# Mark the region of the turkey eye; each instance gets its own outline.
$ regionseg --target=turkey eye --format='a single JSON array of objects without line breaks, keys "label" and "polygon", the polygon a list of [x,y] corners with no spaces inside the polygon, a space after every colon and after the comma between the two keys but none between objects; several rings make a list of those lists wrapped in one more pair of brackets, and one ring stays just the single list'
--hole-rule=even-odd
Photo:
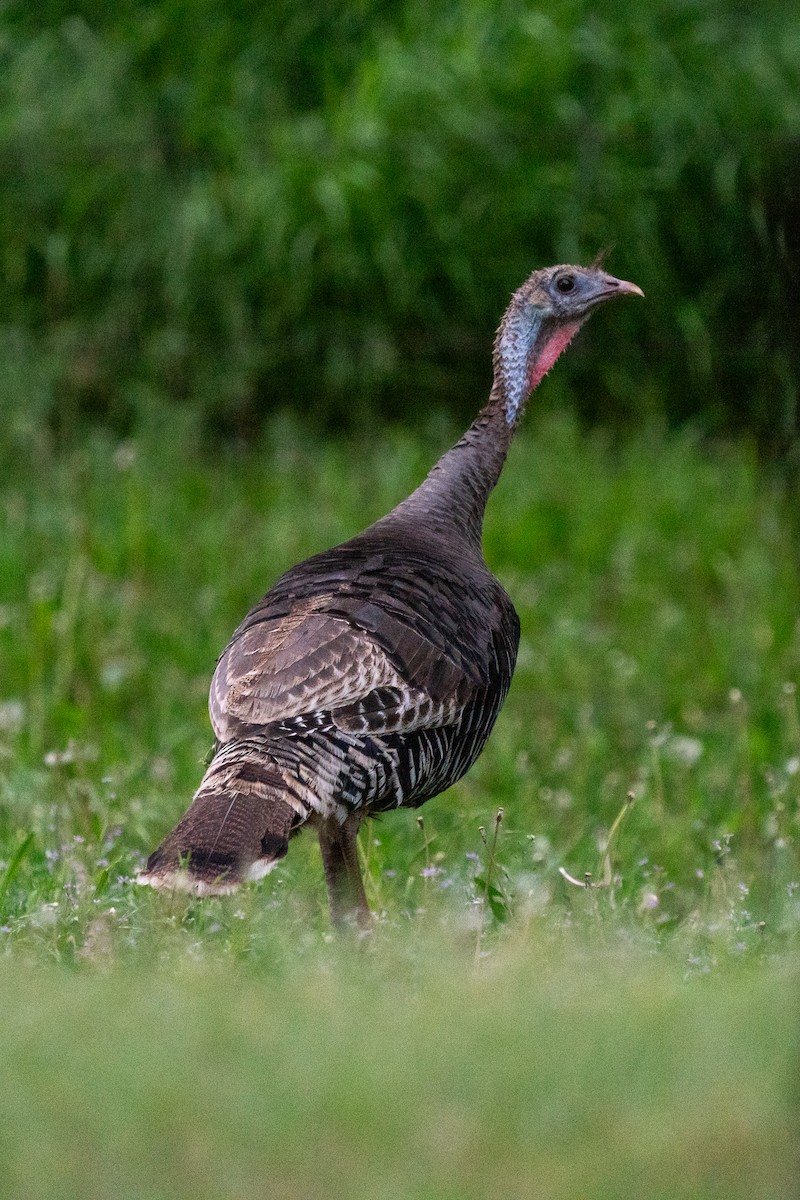
[{"label": "turkey eye", "polygon": [[571,293],[575,289],[576,283],[575,277],[572,275],[562,275],[556,281],[556,287],[559,292],[563,294]]}]

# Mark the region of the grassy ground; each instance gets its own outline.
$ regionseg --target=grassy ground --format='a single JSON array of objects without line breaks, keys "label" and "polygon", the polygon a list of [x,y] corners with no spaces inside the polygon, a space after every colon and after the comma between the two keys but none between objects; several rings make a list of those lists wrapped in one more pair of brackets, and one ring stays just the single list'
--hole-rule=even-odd
[{"label": "grassy ground", "polygon": [[420,478],[447,435],[383,435],[372,444],[308,444],[292,425],[274,424],[260,450],[207,452],[189,427],[155,425],[123,445],[88,437],[79,448],[57,454],[42,435],[9,437],[0,449],[0,1003],[3,1013],[0,1163],[11,1196],[596,1197],[790,1197],[796,1124],[800,741],[796,686],[800,678],[799,578],[788,489],[742,445],[713,446],[651,429],[614,448],[562,417],[543,415],[521,435],[489,513],[486,553],[519,606],[524,638],[512,694],[484,757],[460,786],[416,814],[393,814],[361,834],[371,902],[382,919],[366,945],[331,939],[316,845],[298,838],[282,870],[232,899],[199,903],[151,894],[131,884],[138,865],[184,808],[211,742],[204,700],[215,658],[245,610],[292,561],[345,537],[393,504]]}]

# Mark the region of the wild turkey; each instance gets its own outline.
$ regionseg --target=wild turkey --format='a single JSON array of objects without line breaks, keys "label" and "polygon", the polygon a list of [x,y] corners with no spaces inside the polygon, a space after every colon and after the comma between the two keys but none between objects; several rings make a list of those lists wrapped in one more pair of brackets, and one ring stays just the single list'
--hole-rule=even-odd
[{"label": "wild turkey", "polygon": [[363,817],[400,807],[417,807],[460,779],[481,753],[509,688],[518,648],[519,622],[511,600],[485,564],[481,547],[484,511],[528,397],[597,305],[614,297],[642,293],[636,285],[613,278],[596,267],[558,266],[535,272],[513,296],[498,331],[494,348],[494,381],[489,400],[460,441],[442,456],[423,483],[389,514],[352,539],[291,568],[244,619],[218,663],[210,689],[209,709],[216,740],[215,754],[188,811],[149,860],[139,882],[206,895],[231,892],[240,882],[264,876],[286,855],[289,839],[308,823],[317,828],[333,917],[369,916],[357,855],[356,833]]}]

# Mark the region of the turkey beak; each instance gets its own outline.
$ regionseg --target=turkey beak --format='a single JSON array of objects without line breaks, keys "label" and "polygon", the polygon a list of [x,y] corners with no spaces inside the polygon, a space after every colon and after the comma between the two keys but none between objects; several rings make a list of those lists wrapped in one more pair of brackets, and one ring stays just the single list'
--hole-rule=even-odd
[{"label": "turkey beak", "polygon": [[628,281],[616,279],[612,277],[609,281],[609,285],[608,295],[636,295],[644,298],[644,292],[635,284]]}]

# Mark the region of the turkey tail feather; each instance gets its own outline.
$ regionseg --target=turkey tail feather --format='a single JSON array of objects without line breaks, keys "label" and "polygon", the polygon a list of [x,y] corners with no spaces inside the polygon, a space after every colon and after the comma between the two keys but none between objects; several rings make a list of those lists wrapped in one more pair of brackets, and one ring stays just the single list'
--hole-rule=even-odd
[{"label": "turkey tail feather", "polygon": [[257,879],[271,871],[287,852],[290,833],[308,816],[307,812],[299,813],[297,800],[288,796],[285,782],[276,765],[266,756],[262,747],[244,740],[225,744],[212,761],[185,815],[148,860],[145,870],[138,876],[138,882],[161,888],[173,888],[199,895],[229,894],[242,882]]}]

